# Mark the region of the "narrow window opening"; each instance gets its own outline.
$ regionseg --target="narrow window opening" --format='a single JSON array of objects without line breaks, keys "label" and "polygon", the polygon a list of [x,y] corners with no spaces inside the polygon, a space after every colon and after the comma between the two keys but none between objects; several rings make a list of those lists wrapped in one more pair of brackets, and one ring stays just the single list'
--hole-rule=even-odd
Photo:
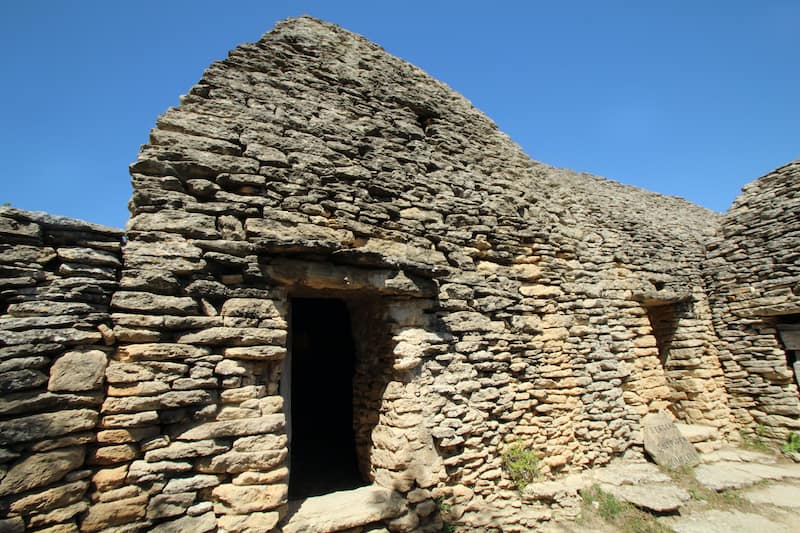
[{"label": "narrow window opening", "polygon": [[362,486],[366,484],[358,469],[353,418],[353,382],[356,360],[356,353],[348,308],[343,300],[319,298],[293,298],[291,321],[291,389],[290,414],[291,426],[289,498],[294,500]]},{"label": "narrow window opening", "polygon": [[677,329],[676,305],[672,304],[665,304],[663,305],[651,306],[647,307],[647,313],[656,342],[662,367],[666,367],[669,360],[669,355],[673,339]]}]

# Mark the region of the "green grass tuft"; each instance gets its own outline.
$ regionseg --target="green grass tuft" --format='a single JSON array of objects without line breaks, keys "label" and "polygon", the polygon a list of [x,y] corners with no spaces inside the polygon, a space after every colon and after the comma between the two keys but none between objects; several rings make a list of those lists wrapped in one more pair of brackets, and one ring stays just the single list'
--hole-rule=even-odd
[{"label": "green grass tuft", "polygon": [[796,453],[800,452],[800,433],[792,432],[788,436],[787,441],[781,448],[784,453]]}]

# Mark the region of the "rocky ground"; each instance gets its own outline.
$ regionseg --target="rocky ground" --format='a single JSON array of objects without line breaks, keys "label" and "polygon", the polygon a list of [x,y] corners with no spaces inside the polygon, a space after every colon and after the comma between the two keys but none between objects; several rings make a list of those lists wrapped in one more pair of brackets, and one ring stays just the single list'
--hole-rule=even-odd
[{"label": "rocky ground", "polygon": [[533,503],[554,503],[563,507],[562,517],[550,528],[551,532],[576,533],[625,531],[634,532],[663,532],[674,531],[679,533],[750,532],[757,533],[792,532],[800,530],[797,512],[800,507],[800,465],[776,454],[740,448],[726,447],[701,455],[702,462],[696,467],[670,471],[640,459],[619,460],[606,467],[556,481],[531,484],[524,490],[524,498]]}]

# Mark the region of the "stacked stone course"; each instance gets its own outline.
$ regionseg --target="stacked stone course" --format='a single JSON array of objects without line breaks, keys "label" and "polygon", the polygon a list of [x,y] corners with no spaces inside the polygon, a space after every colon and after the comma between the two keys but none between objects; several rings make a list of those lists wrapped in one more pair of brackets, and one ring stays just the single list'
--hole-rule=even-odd
[{"label": "stacked stone course", "polygon": [[[23,531],[49,527],[37,509],[17,504],[53,483],[73,496],[58,499],[60,531],[299,531],[364,527],[364,531],[441,531],[443,501],[461,531],[524,531],[553,516],[550,510],[524,505],[502,463],[502,451],[515,442],[530,448],[542,457],[542,476],[553,476],[607,463],[616,455],[641,453],[640,418],[665,408],[681,421],[713,425],[722,439],[737,429],[727,401],[737,384],[732,350],[719,343],[718,295],[707,297],[706,243],[713,239],[722,217],[687,202],[534,162],[459,94],[367,41],[332,25],[306,17],[283,22],[257,42],[240,46],[210,68],[177,107],[161,116],[131,170],[134,191],[121,261],[119,232],[73,221],[65,246],[43,251],[57,226],[15,209],[0,212],[4,273],[2,334],[19,346],[38,328],[68,327],[71,337],[37,359],[23,349],[0,347],[12,376],[3,380],[35,399],[4,411],[1,422],[33,442],[21,411],[79,411],[60,432],[54,450],[72,450],[59,475],[35,487],[13,485],[13,471],[44,453],[31,443],[7,445],[3,503],[10,514],[5,526]],[[359,469],[372,486],[353,491],[350,502],[325,497],[300,508],[288,498],[291,444],[291,301],[295,297],[338,298],[348,306],[357,354],[353,384],[353,419]],[[58,389],[90,367],[103,371],[77,380],[89,389]],[[68,318],[26,322],[23,314],[51,312]],[[41,306],[46,299],[89,307]],[[747,411],[742,394],[737,393],[735,408]],[[334,511],[350,507],[354,514],[336,518]]]},{"label": "stacked stone course", "polygon": [[95,446],[95,430],[104,396],[104,378],[107,360],[115,342],[108,309],[110,297],[116,288],[121,259],[122,231],[60,217],[0,207],[0,356],[0,524],[1,531],[77,531],[77,518],[90,507],[89,490],[92,469],[100,459]]}]

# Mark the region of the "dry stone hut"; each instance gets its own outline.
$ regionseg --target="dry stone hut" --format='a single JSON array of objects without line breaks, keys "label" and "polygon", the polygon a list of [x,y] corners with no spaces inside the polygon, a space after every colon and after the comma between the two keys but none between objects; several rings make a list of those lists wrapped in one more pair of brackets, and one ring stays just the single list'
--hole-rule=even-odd
[{"label": "dry stone hut", "polygon": [[96,532],[175,531],[441,531],[443,501],[461,531],[527,530],[553,513],[523,503],[501,461],[504,449],[519,445],[540,455],[542,476],[556,476],[606,463],[615,456],[641,453],[641,417],[665,409],[680,421],[714,427],[718,439],[736,438],[738,430],[759,427],[777,439],[798,428],[798,394],[790,363],[796,360],[800,302],[797,296],[797,162],[753,183],[725,217],[683,201],[532,161],[489,120],[451,89],[363,38],[305,16],[283,22],[257,42],[240,46],[211,67],[176,107],[161,116],[131,170],[134,189],[127,231],[5,207],[0,214],[0,531]]},{"label": "dry stone hut", "polygon": [[714,311],[714,326],[718,336],[719,356],[725,370],[729,406],[737,424],[742,427],[756,427],[763,435],[784,438],[789,430],[800,431],[800,410],[797,385],[800,372],[800,252],[800,161],[795,161],[747,185],[724,217],[717,234],[708,244],[707,289]]}]

